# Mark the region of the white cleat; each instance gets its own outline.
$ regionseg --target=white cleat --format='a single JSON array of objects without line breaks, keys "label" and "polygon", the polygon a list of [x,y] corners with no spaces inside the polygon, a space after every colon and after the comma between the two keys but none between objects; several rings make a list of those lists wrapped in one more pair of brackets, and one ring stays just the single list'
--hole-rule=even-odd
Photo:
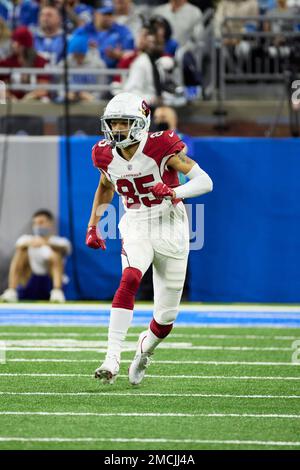
[{"label": "white cleat", "polygon": [[142,344],[147,335],[147,331],[145,331],[140,334],[137,347],[136,354],[128,370],[129,382],[133,385],[137,385],[141,383],[144,377],[147,368],[150,364],[150,357],[153,353],[142,352]]},{"label": "white cleat", "polygon": [[64,293],[61,289],[55,288],[56,289],[52,289],[50,293],[50,302],[64,303],[65,301],[65,297]]},{"label": "white cleat", "polygon": [[0,297],[0,300],[3,302],[18,302],[18,295],[16,289],[11,288],[7,288]]},{"label": "white cleat", "polygon": [[95,374],[95,378],[97,378],[105,384],[113,384],[115,381],[119,372],[120,364],[119,359],[115,356],[108,356],[100,367],[96,369]]}]

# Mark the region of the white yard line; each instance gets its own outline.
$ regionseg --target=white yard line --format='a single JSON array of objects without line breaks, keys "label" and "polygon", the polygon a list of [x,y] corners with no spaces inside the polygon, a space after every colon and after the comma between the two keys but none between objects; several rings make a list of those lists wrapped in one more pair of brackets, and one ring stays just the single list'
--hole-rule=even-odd
[{"label": "white yard line", "polygon": [[300,441],[280,441],[246,440],[220,440],[198,439],[179,439],[157,438],[103,438],[92,437],[78,438],[72,437],[68,438],[62,437],[45,437],[41,438],[35,437],[12,437],[4,436],[0,438],[0,442],[43,442],[41,443],[50,442],[91,443],[96,442],[127,443],[161,443],[198,444],[243,445],[268,446],[289,447],[300,447]]},{"label": "white yard line", "polygon": [[132,393],[128,392],[65,392],[22,392],[0,391],[1,396],[11,395],[14,396],[86,396],[96,398],[101,398],[101,396],[107,396],[111,397],[115,396],[122,397],[141,397],[145,396],[160,397],[186,397],[193,398],[191,397],[212,398],[236,398],[259,399],[300,399],[300,395],[264,395],[256,394],[248,395],[226,394],[190,393],[156,393],[146,392],[142,393],[134,391]]},{"label": "white yard line", "polygon": [[[217,361],[185,360],[181,361],[177,360],[153,360],[151,364],[158,364],[181,365],[185,364],[200,365],[234,365],[269,366],[293,366],[291,367],[299,366],[300,364],[289,362],[264,362],[242,361]],[[7,363],[10,362],[38,362],[45,363],[49,362],[66,363],[96,363],[99,359],[98,357],[91,359],[80,359],[40,358],[17,358],[7,359]],[[122,363],[131,363],[133,360],[128,360],[122,359]],[[98,353],[100,352],[98,349]]]},{"label": "white yard line", "polygon": [[[300,381],[300,376],[287,376],[289,377],[281,376],[232,376],[210,375],[166,375],[146,374],[145,378],[164,379],[192,379],[203,380],[207,379],[212,380],[265,380],[284,381],[293,380]],[[93,377],[93,374],[60,373],[0,373],[0,377],[2,376],[15,377],[55,377],[59,378],[62,377],[76,377],[89,378]],[[118,377],[124,378],[128,378],[128,374],[119,374]]]},{"label": "white yard line", "polygon": [[[105,341],[63,340],[32,340],[11,340],[3,341],[5,350],[8,351],[33,351],[37,350],[46,351],[79,351],[97,351],[101,348],[107,348],[107,342]],[[264,347],[242,346],[230,346],[208,345],[197,345],[193,346],[191,343],[181,342],[170,342],[166,341],[159,345],[159,349],[169,349],[213,351],[233,351],[237,352],[250,351],[293,351],[293,347]],[[136,346],[136,342],[124,342],[124,350],[135,350]]]},{"label": "white yard line", "polygon": [[[272,312],[295,312],[300,313],[300,305],[281,305],[277,306],[271,305],[262,305],[256,304],[246,305],[242,304],[242,305],[237,304],[231,305],[226,304],[218,305],[212,304],[200,305],[196,305],[188,303],[181,303],[180,308],[181,311],[205,312]],[[54,311],[60,310],[61,311],[67,310],[68,311],[93,311],[101,313],[105,310],[111,311],[111,303],[86,304],[82,303],[67,303],[58,305],[49,303],[27,303],[0,304],[0,309],[9,310],[13,311],[16,310],[41,311],[41,310]],[[135,309],[140,311],[153,312],[153,304],[139,304],[138,301],[135,305]]]},{"label": "white yard line", "polygon": [[300,419],[300,415],[294,414],[270,414],[248,413],[136,413],[138,412],[132,413],[119,412],[111,413],[89,412],[56,412],[34,411],[0,411],[0,415],[15,416],[59,416],[98,417],[189,417],[193,418],[198,417],[213,417],[222,418],[226,417],[243,418],[284,419]]},{"label": "white yard line", "polygon": [[[264,335],[241,335],[219,334],[200,334],[192,333],[194,334],[184,333],[172,333],[172,338],[200,339],[237,339],[266,340],[266,339],[271,341],[275,340],[282,341],[284,340],[289,341],[300,339],[300,334],[297,336],[292,336],[284,335],[280,336]],[[86,332],[78,333],[40,332],[0,332],[0,337],[35,337],[56,338],[58,339],[62,337],[65,338],[89,337],[96,338],[102,337],[107,338],[107,332],[103,333],[84,333]],[[138,333],[128,333],[126,337],[134,338],[138,339]]]}]

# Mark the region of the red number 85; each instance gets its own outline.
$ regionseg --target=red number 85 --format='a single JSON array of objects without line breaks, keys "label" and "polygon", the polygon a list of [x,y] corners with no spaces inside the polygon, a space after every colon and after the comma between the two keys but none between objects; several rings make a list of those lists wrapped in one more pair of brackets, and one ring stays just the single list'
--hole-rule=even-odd
[{"label": "red number 85", "polygon": [[154,178],[153,175],[147,175],[142,177],[138,177],[133,179],[134,183],[127,179],[117,179],[117,192],[126,198],[126,207],[131,208],[129,207],[135,206],[135,208],[139,208],[142,203],[147,207],[150,207],[157,204],[161,204],[162,199],[151,199],[147,196],[143,197],[140,197],[141,194],[149,194],[149,186],[146,187],[143,185],[154,182]]}]

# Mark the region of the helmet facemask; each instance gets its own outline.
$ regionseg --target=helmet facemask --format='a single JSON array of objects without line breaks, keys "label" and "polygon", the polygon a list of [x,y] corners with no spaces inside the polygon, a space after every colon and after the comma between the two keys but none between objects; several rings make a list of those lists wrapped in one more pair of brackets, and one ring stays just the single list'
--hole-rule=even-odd
[{"label": "helmet facemask", "polygon": [[[101,118],[101,130],[104,134],[106,140],[110,143],[112,147],[125,148],[129,146],[140,142],[144,135],[147,126],[147,122],[142,117],[136,116],[132,116],[128,115],[126,116],[106,115]],[[112,120],[119,121],[127,121],[127,128],[120,130],[112,130]]]}]

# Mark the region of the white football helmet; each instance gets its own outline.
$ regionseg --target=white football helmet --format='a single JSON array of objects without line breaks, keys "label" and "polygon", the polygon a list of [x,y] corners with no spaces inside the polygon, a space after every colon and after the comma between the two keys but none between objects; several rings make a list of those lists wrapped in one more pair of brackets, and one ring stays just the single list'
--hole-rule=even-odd
[{"label": "white football helmet", "polygon": [[[141,141],[148,131],[150,126],[150,108],[143,98],[131,93],[126,92],[120,93],[110,100],[106,107],[103,115],[101,118],[101,130],[104,134],[106,140],[109,141],[112,147],[125,148]],[[111,120],[127,120],[128,124],[127,129],[115,131],[112,131],[111,124]]]}]

